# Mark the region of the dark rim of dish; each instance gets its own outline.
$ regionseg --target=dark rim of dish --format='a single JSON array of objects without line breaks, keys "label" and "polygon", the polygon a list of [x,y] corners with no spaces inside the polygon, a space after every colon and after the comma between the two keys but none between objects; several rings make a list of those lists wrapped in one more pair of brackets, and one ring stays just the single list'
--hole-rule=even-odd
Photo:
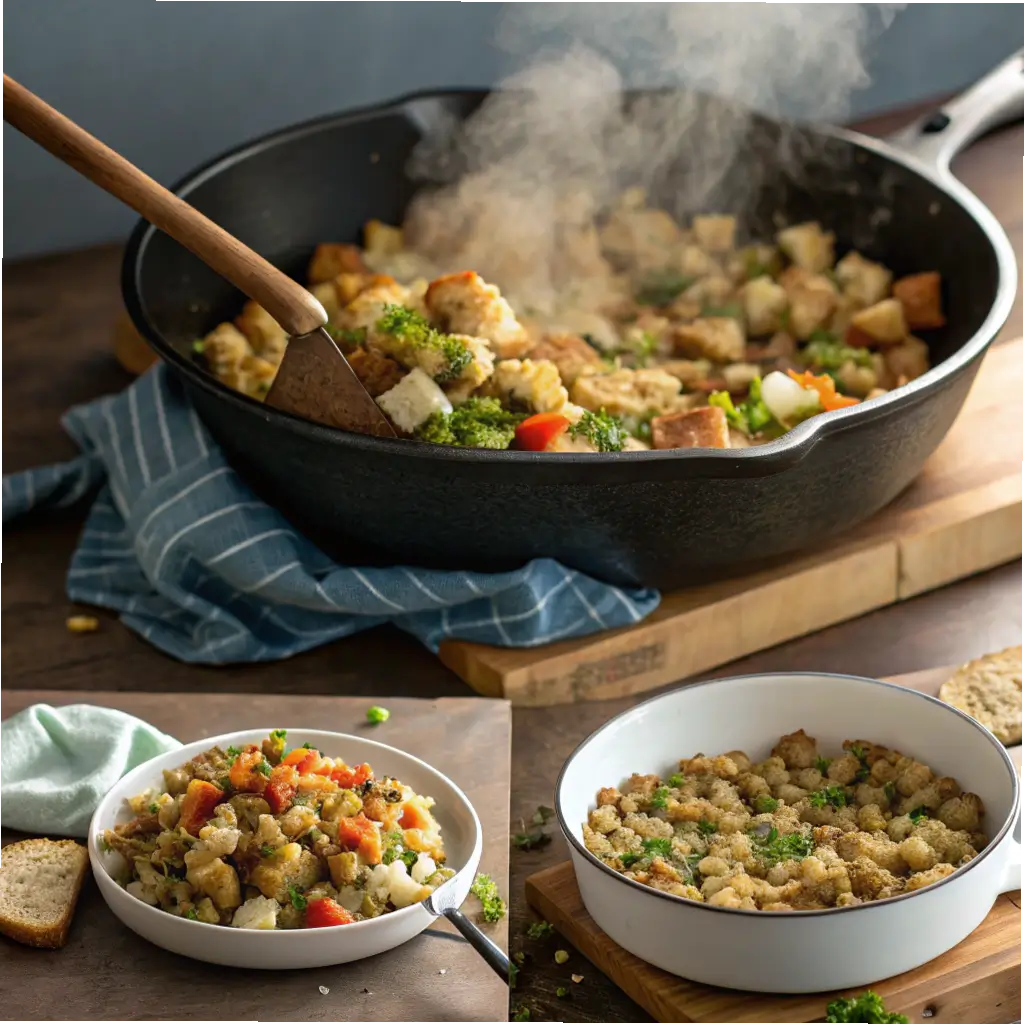
[{"label": "dark rim of dish", "polygon": [[[808,129],[842,140],[861,150],[867,150],[904,167],[938,187],[948,199],[961,205],[985,232],[995,252],[1000,277],[993,303],[979,329],[950,355],[919,378],[869,403],[824,413],[804,421],[775,441],[742,449],[676,449],[598,453],[564,453],[466,448],[350,433],[276,410],[230,389],[164,340],[146,314],[137,277],[142,255],[157,229],[144,220],[137,223],[129,238],[123,258],[121,276],[123,298],[134,325],[160,356],[197,386],[249,413],[260,413],[292,431],[354,448],[418,458],[457,460],[475,463],[565,464],[622,463],[686,460],[745,462],[758,459],[766,472],[771,464],[787,465],[808,455],[818,440],[871,419],[885,416],[926,397],[982,355],[1010,313],[1017,286],[1016,261],[1007,235],[989,209],[958,180],[888,143],[847,129],[805,124]],[[171,191],[185,199],[197,187],[221,171],[255,153],[324,128],[376,118],[426,100],[484,94],[486,90],[452,89],[414,92],[375,105],[309,120],[238,146],[203,165],[173,186]]]},{"label": "dark rim of dish", "polygon": [[[931,695],[886,681],[837,673],[799,671],[783,673],[761,673],[712,679],[682,686],[639,703],[613,717],[579,744],[566,761],[558,777],[555,788],[555,810],[561,830],[573,848],[604,873],[648,895],[668,900],[675,904],[702,910],[787,921],[802,920],[812,916],[844,914],[886,906],[932,892],[961,876],[983,860],[1002,842],[1008,831],[1014,827],[1019,810],[1020,792],[1017,771],[1003,744],[969,715]],[[777,679],[781,676],[835,679],[865,683],[900,690],[937,705],[965,720],[998,750],[1010,776],[1013,796],[1011,809],[998,833],[975,858],[939,881],[909,893],[847,907],[835,907],[775,914],[759,910],[713,906],[650,887],[627,877],[611,868],[590,851],[576,834],[576,828],[569,827],[562,812],[561,793],[564,778],[571,764],[583,749],[595,741],[607,730],[620,720],[641,708],[672,696],[680,691],[753,679]]]},{"label": "dark rim of dish", "polygon": [[[317,734],[370,744],[385,752],[394,752],[411,759],[448,784],[459,796],[471,814],[475,832],[473,851],[467,861],[446,884],[465,871],[476,852],[483,853],[483,828],[475,808],[463,790],[448,776],[419,757],[397,747],[350,733],[342,733],[312,728],[286,727],[288,731],[306,734]],[[237,738],[241,735],[266,736],[272,729],[245,729],[205,738],[186,744],[174,751],[166,751],[167,755],[176,754],[187,747],[214,744],[222,740]],[[339,929],[349,929],[361,925],[371,925],[378,921],[390,919],[406,911],[412,911],[421,904],[416,903],[370,919],[320,928],[314,931],[332,933]],[[130,898],[164,917],[183,922],[187,925],[215,929],[220,933],[229,926],[194,920],[169,914],[158,907],[151,906],[126,893]],[[98,849],[97,830],[93,825],[98,809],[90,819],[87,845],[91,860],[94,856],[102,862],[103,852]],[[250,932],[271,935],[308,932],[315,929],[276,929],[245,929]],[[153,761],[166,755],[158,755],[139,765],[114,785],[119,786],[134,773],[145,774],[144,769]],[[120,891],[125,891],[108,872],[104,863],[103,870]],[[105,803],[110,791],[102,797]]]}]

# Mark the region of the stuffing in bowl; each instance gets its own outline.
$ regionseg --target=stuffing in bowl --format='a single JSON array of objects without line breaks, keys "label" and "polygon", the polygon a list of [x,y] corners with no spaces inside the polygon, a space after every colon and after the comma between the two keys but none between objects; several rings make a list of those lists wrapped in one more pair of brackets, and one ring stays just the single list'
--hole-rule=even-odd
[{"label": "stuffing in bowl", "polygon": [[349,767],[339,756],[325,756],[309,743],[288,750],[286,730],[273,730],[261,743],[211,747],[177,767],[162,771],[163,785],[127,798],[132,820],[102,831],[101,847],[120,853],[129,868],[122,881],[129,894],[170,914],[211,924],[263,930],[326,927],[373,919],[419,902],[450,877],[440,827],[432,812],[434,800],[387,776],[377,778],[368,762]]}]

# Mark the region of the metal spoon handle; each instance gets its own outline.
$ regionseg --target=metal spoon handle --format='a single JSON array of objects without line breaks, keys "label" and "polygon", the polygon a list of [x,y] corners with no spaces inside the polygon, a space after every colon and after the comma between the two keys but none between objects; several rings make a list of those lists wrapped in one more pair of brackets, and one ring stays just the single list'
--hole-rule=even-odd
[{"label": "metal spoon handle", "polygon": [[510,981],[510,961],[508,956],[478,927],[457,908],[450,908],[443,911],[444,915],[481,956],[507,985]]},{"label": "metal spoon handle", "polygon": [[264,308],[291,335],[304,335],[326,324],[328,317],[319,301],[304,288],[170,191],[5,74],[3,78],[4,120],[169,235]]}]

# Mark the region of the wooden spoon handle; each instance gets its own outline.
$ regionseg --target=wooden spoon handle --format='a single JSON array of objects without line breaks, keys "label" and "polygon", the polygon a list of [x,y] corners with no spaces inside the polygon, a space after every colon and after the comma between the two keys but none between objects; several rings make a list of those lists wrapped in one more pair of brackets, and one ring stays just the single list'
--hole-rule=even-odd
[{"label": "wooden spoon handle", "polygon": [[262,307],[291,335],[302,335],[326,324],[328,317],[322,305],[312,294],[277,268],[18,83],[3,74],[4,120],[179,242]]}]

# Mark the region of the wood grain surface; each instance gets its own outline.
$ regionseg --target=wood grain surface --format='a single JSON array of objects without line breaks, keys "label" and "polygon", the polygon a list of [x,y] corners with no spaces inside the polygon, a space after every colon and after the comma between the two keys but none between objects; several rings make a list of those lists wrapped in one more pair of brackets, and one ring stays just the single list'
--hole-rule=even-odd
[{"label": "wood grain surface", "polygon": [[[366,960],[336,967],[294,971],[234,970],[197,962],[167,952],[138,938],[109,912],[90,874],[78,906],[66,948],[51,952],[35,950],[0,937],[0,993],[5,1019],[150,1020],[293,1020],[496,1021],[507,1016],[508,988],[447,922],[439,922],[401,948]],[[120,708],[187,742],[229,731],[272,724],[362,734],[414,754],[449,776],[468,795],[482,822],[485,848],[479,870],[489,873],[507,894],[510,709],[506,703],[473,699],[437,700],[385,699],[392,717],[380,726],[366,726],[366,700],[336,697],[239,696],[213,693],[162,694],[98,692],[83,698],[90,703]],[[7,691],[1,711],[6,718],[32,703],[66,704],[81,701],[84,695],[60,691]],[[503,948],[507,946],[506,922],[484,928]],[[464,910],[478,921],[478,903],[471,897]],[[3,842],[23,837],[5,830]]]},{"label": "wood grain surface", "polygon": [[[836,994],[792,997],[767,996],[729,991],[686,981],[647,964],[618,946],[599,929],[582,904],[571,863],[563,862],[526,878],[525,889],[529,904],[580,952],[659,1021],[691,1022],[698,1024],[717,1022],[809,1022],[821,1020],[826,1003]],[[913,971],[871,986],[884,997],[887,1009],[907,1014],[914,1021],[926,1008],[949,1019],[980,1024],[1003,1024],[1020,1016],[1020,891],[999,897],[991,913],[979,929],[951,951]],[[892,681],[935,696],[954,670],[954,665],[893,677]],[[1021,769],[1021,745],[1015,745],[1009,753]]]},{"label": "wood grain surface", "polygon": [[885,510],[827,546],[748,576],[666,594],[656,611],[635,626],[533,648],[504,648],[455,640],[442,643],[440,658],[481,694],[508,698],[516,705],[550,705],[641,694],[669,682],[922,593],[1021,556],[1021,463],[1024,452],[1021,436],[1024,344],[1019,340],[990,350],[956,424],[914,483]]}]

